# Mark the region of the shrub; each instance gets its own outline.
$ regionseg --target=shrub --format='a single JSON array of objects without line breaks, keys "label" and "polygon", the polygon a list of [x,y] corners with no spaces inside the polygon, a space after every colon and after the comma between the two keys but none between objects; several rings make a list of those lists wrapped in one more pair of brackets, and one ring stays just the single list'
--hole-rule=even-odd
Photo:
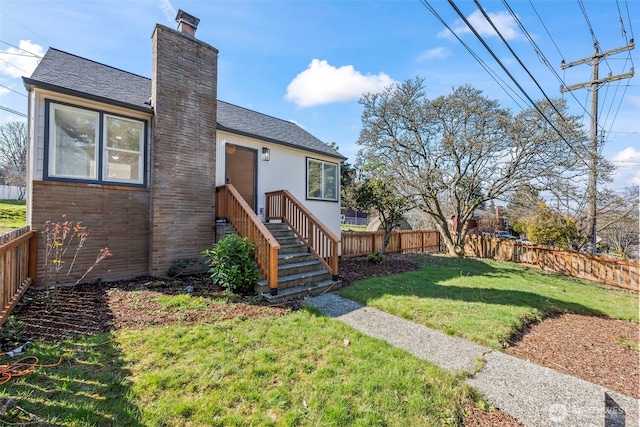
[{"label": "shrub", "polygon": [[385,261],[386,260],[386,256],[385,255],[381,255],[378,253],[374,253],[367,255],[367,257],[366,258],[368,262],[373,263],[381,263]]},{"label": "shrub", "polygon": [[235,234],[230,234],[219,241],[213,248],[201,252],[206,264],[210,267],[209,271],[211,279],[230,292],[244,294],[251,294],[254,290],[254,286],[259,278],[259,272],[254,258],[255,248],[254,244],[247,238],[241,238]]}]

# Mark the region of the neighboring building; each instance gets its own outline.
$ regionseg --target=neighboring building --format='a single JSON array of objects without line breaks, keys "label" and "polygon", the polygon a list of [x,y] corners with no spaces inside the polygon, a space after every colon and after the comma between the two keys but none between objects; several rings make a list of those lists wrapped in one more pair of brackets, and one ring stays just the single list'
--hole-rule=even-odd
[{"label": "neighboring building", "polygon": [[48,50],[31,77],[23,79],[29,94],[28,224],[37,230],[47,221],[60,221],[65,214],[70,221],[81,221],[91,232],[77,263],[79,275],[92,263],[101,247],[108,246],[114,256],[104,260],[86,279],[112,280],[144,275],[161,276],[172,264],[185,260],[200,260],[200,252],[214,244],[216,225],[216,187],[232,183],[256,213],[263,213],[266,192],[288,190],[337,236],[340,232],[339,169],[343,156],[295,124],[217,100],[217,66],[218,50],[194,37],[199,20],[179,11],[180,31],[156,24],[152,37],[152,78],[142,77],[52,48]]},{"label": "neighboring building", "polygon": [[366,226],[368,222],[367,214],[365,211],[359,210],[352,208],[342,208],[342,223],[352,225]]}]

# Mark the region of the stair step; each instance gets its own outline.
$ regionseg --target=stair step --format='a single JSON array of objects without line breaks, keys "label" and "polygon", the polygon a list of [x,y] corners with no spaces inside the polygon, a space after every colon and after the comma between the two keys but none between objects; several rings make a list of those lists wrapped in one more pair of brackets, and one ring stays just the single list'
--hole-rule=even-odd
[{"label": "stair step", "polygon": [[293,244],[281,244],[280,247],[279,253],[282,254],[287,254],[304,252],[308,252],[308,248],[304,245],[298,242],[299,243]]},{"label": "stair step", "polygon": [[326,271],[322,265],[318,260],[314,258],[313,260],[309,260],[305,261],[295,262],[284,264],[279,264],[278,269],[278,273],[279,277],[286,277],[291,275],[322,270],[322,271]]},{"label": "stair step", "polygon": [[[332,275],[325,269],[318,269],[318,270],[279,276],[278,279],[278,289],[281,290],[298,286],[308,286],[323,281],[332,279]],[[256,291],[260,293],[269,292],[269,288],[265,279],[261,279],[256,286]]]},{"label": "stair step", "polygon": [[307,286],[322,281],[331,279],[332,275],[324,269],[320,269],[318,270],[308,271],[286,275],[287,276],[279,276],[278,285],[278,289],[285,289],[298,286]]},{"label": "stair step", "polygon": [[326,280],[324,281],[307,286],[302,286],[279,290],[278,291],[277,295],[271,295],[268,288],[268,286],[263,294],[263,298],[270,303],[274,304],[276,303],[293,300],[302,299],[318,295],[330,291],[338,289],[341,287],[342,282],[330,280]]},{"label": "stair step", "polygon": [[301,244],[300,240],[296,237],[298,236],[292,235],[294,236],[280,237],[276,237],[276,239],[281,246],[285,245],[300,244]]},{"label": "stair step", "polygon": [[303,251],[301,252],[280,253],[278,256],[278,265],[283,265],[306,261],[317,261],[314,255],[307,251]]},{"label": "stair step", "polygon": [[277,238],[286,237],[296,237],[295,233],[289,229],[282,229],[284,230],[276,229],[269,229],[270,233],[277,239]]},{"label": "stair step", "polygon": [[274,222],[268,222],[263,224],[270,230],[290,230],[290,228],[287,224],[282,222],[278,223]]}]

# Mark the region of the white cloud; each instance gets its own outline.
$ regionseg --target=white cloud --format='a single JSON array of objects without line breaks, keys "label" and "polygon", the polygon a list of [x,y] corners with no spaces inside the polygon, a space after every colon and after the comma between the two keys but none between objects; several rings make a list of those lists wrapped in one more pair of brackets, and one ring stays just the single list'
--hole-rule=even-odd
[{"label": "white cloud", "polygon": [[40,59],[44,54],[43,48],[39,45],[33,43],[29,40],[20,40],[18,48],[10,47],[5,50],[0,50],[0,74],[6,76],[13,78],[18,78],[24,76],[30,76],[35,69]]},{"label": "white cloud", "polygon": [[450,52],[447,48],[443,47],[439,47],[425,51],[417,57],[417,61],[421,62],[432,59],[437,59],[444,58],[449,56]]},{"label": "white cloud", "polygon": [[170,0],[161,0],[159,2],[160,4],[160,8],[165,17],[168,21],[170,24],[174,24],[177,13],[176,9],[171,4]]},{"label": "white cloud", "polygon": [[640,96],[628,95],[627,94],[626,98],[631,105],[635,107],[640,108]]},{"label": "white cloud", "polygon": [[[504,38],[508,40],[513,40],[521,37],[516,23],[511,15],[507,12],[502,12],[492,13],[488,12],[487,14]],[[497,36],[491,25],[480,11],[475,11],[466,18],[479,34],[483,36]],[[472,32],[462,20],[457,20],[452,28],[455,33],[459,35]],[[450,38],[452,35],[447,28],[438,33],[437,37],[442,38]]]},{"label": "white cloud", "polygon": [[617,168],[614,175],[614,181],[615,187],[626,187],[632,185],[640,185],[640,151],[634,147],[628,147],[612,156],[609,160],[613,161]]},{"label": "white cloud", "polygon": [[396,82],[383,72],[376,75],[363,75],[350,65],[343,66],[338,68],[331,65],[325,60],[313,59],[307,69],[298,74],[288,85],[285,98],[301,107],[306,107],[329,103],[359,99],[364,93],[379,92]]}]

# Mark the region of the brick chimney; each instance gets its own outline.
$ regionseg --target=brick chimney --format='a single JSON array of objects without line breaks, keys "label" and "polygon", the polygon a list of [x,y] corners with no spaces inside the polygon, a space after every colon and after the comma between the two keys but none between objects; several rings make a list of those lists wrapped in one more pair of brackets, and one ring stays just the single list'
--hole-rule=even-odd
[{"label": "brick chimney", "polygon": [[178,29],[184,33],[188,34],[189,36],[194,37],[200,20],[197,18],[187,13],[180,9],[177,14],[176,19],[175,19],[178,24]]},{"label": "brick chimney", "polygon": [[173,263],[185,260],[195,261],[191,266],[197,266],[201,260],[200,251],[212,247],[215,234],[215,174],[216,152],[217,76],[217,49],[193,37],[199,20],[180,10],[176,19],[182,27],[181,31],[157,24],[152,35],[152,96],[154,111],[152,130],[150,170],[151,224],[150,262],[149,275],[161,276]]}]

